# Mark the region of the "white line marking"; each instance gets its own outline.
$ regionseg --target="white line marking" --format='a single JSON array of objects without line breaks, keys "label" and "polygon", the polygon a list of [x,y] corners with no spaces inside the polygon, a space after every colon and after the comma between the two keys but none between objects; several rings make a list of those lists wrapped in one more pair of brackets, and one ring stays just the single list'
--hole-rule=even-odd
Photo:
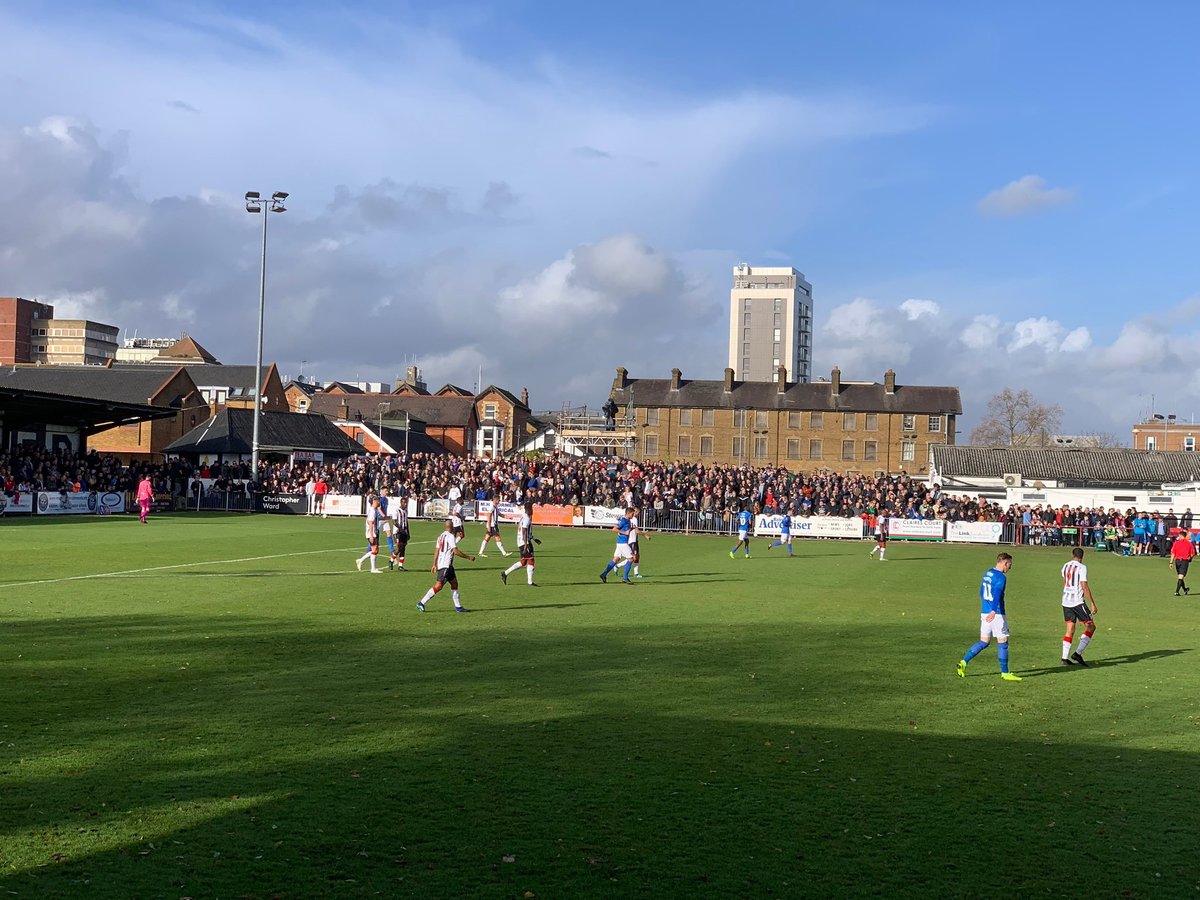
[{"label": "white line marking", "polygon": [[[10,588],[58,583],[80,580],[125,576],[200,566],[229,564],[287,558],[333,552],[359,551],[364,545],[360,545],[348,548],[335,548],[232,559],[201,561],[103,573],[88,574],[5,584],[0,583],[0,588]],[[435,543],[432,541],[409,542],[408,546]]]}]

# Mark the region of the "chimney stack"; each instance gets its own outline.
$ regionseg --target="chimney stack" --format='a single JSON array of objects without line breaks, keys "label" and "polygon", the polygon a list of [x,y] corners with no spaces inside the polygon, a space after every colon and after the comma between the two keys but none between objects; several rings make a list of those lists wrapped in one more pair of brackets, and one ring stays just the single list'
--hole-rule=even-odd
[{"label": "chimney stack", "polygon": [[626,367],[617,367],[616,374],[613,385],[613,390],[616,391],[623,390],[627,387],[628,375]]},{"label": "chimney stack", "polygon": [[672,369],[671,388],[672,391],[678,391],[680,387],[681,377],[681,370],[677,367]]},{"label": "chimney stack", "polygon": [[786,367],[782,365],[778,367],[777,374],[777,389],[780,394],[785,393],[787,389],[787,371]]},{"label": "chimney stack", "polygon": [[529,398],[529,394],[527,388],[523,387],[521,391],[521,401],[524,406],[528,407]]},{"label": "chimney stack", "polygon": [[733,388],[734,378],[734,368],[725,368],[724,383],[724,393],[731,393]]},{"label": "chimney stack", "polygon": [[342,421],[347,421],[349,418],[349,409],[348,402],[344,399],[340,402],[339,417]]},{"label": "chimney stack", "polygon": [[835,366],[832,370],[831,375],[831,394],[834,399],[840,394],[840,381],[841,371],[839,367]]},{"label": "chimney stack", "polygon": [[896,378],[894,370],[890,368],[885,372],[884,380],[885,394],[890,395],[895,394]]}]

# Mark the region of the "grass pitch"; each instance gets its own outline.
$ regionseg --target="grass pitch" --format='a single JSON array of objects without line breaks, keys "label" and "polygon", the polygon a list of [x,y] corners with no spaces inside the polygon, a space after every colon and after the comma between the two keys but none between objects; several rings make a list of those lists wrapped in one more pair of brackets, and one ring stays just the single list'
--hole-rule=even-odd
[{"label": "grass pitch", "polygon": [[[728,558],[732,540],[660,534],[643,543],[645,579],[630,587],[596,578],[612,549],[607,532],[543,529],[535,589],[517,572],[503,588],[499,554],[458,567],[468,615],[455,615],[444,593],[418,614],[437,525],[417,523],[407,573],[358,574],[361,522],[299,518],[158,516],[145,528],[131,518],[8,522],[0,526],[0,890],[17,897],[249,897],[980,896],[1197,896],[1200,657],[1199,599],[1175,599],[1166,561],[1087,555],[1100,612],[1088,670],[1060,668],[1059,550],[1016,548],[1008,599],[1017,685],[999,681],[994,645],[958,680],[952,668],[978,631],[977,583],[997,548],[892,543],[887,564],[868,558],[869,542],[803,541],[790,561],[758,539],[752,560]],[[479,525],[468,528],[467,553],[478,549]]]}]

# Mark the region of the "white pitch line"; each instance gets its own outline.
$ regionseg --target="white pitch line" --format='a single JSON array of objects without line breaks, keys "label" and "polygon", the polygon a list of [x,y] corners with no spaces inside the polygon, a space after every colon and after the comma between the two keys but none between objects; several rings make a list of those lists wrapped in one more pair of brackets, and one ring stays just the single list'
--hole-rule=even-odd
[{"label": "white pitch line", "polygon": [[[348,548],[336,548],[308,551],[304,551],[233,559],[201,561],[94,574],[70,576],[6,584],[0,583],[0,588],[10,588],[41,585],[81,580],[133,575],[200,566],[229,564],[287,558],[333,552],[346,552],[360,549],[362,545]],[[409,542],[409,546],[432,543],[432,541]]]}]

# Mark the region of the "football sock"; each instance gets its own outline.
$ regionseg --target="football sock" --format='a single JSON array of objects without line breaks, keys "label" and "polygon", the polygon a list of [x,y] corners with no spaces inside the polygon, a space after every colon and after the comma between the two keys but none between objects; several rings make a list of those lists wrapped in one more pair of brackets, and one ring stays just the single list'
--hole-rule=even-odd
[{"label": "football sock", "polygon": [[632,568],[632,564],[627,562],[624,566],[623,577],[625,580],[629,580],[630,574]]},{"label": "football sock", "polygon": [[970,647],[963,656],[963,661],[968,662],[988,646],[988,643],[983,641],[978,641]]},{"label": "football sock", "polygon": [[390,554],[394,554],[395,546],[393,537],[390,534],[387,539]]},{"label": "football sock", "polygon": [[364,562],[371,556],[370,551],[359,558],[358,563]]},{"label": "football sock", "polygon": [[497,540],[496,545],[502,555],[507,555],[504,547],[501,541]]},{"label": "football sock", "polygon": [[477,555],[483,555],[486,549],[487,543],[486,538],[481,544],[480,548]]},{"label": "football sock", "polygon": [[1009,651],[1007,642],[998,644],[998,656],[1001,673],[1008,673]]},{"label": "football sock", "polygon": [[513,573],[522,566],[520,562],[513,564],[504,571],[505,576],[509,575]]},{"label": "football sock", "polygon": [[452,599],[455,607],[461,607],[459,591],[455,589],[456,590],[452,590]]},{"label": "football sock", "polygon": [[527,584],[533,584],[534,578],[534,566],[527,566]]},{"label": "football sock", "polygon": [[1079,640],[1077,645],[1076,652],[1082,654],[1090,642],[1091,636],[1085,633]]},{"label": "football sock", "polygon": [[1071,652],[1072,638],[1064,636],[1062,640],[1062,659],[1069,659]]},{"label": "football sock", "polygon": [[773,549],[777,547],[783,546],[782,542],[778,541],[769,545],[768,549]]},{"label": "football sock", "polygon": [[616,569],[617,565],[615,561],[610,561],[603,572],[602,571],[602,576],[606,576],[610,572]]},{"label": "football sock", "polygon": [[420,602],[424,604],[434,597],[436,592],[431,588],[426,593]]},{"label": "football sock", "polygon": [[640,568],[639,564],[634,564],[633,569],[633,573],[636,577],[637,576],[639,575],[639,568]]}]

